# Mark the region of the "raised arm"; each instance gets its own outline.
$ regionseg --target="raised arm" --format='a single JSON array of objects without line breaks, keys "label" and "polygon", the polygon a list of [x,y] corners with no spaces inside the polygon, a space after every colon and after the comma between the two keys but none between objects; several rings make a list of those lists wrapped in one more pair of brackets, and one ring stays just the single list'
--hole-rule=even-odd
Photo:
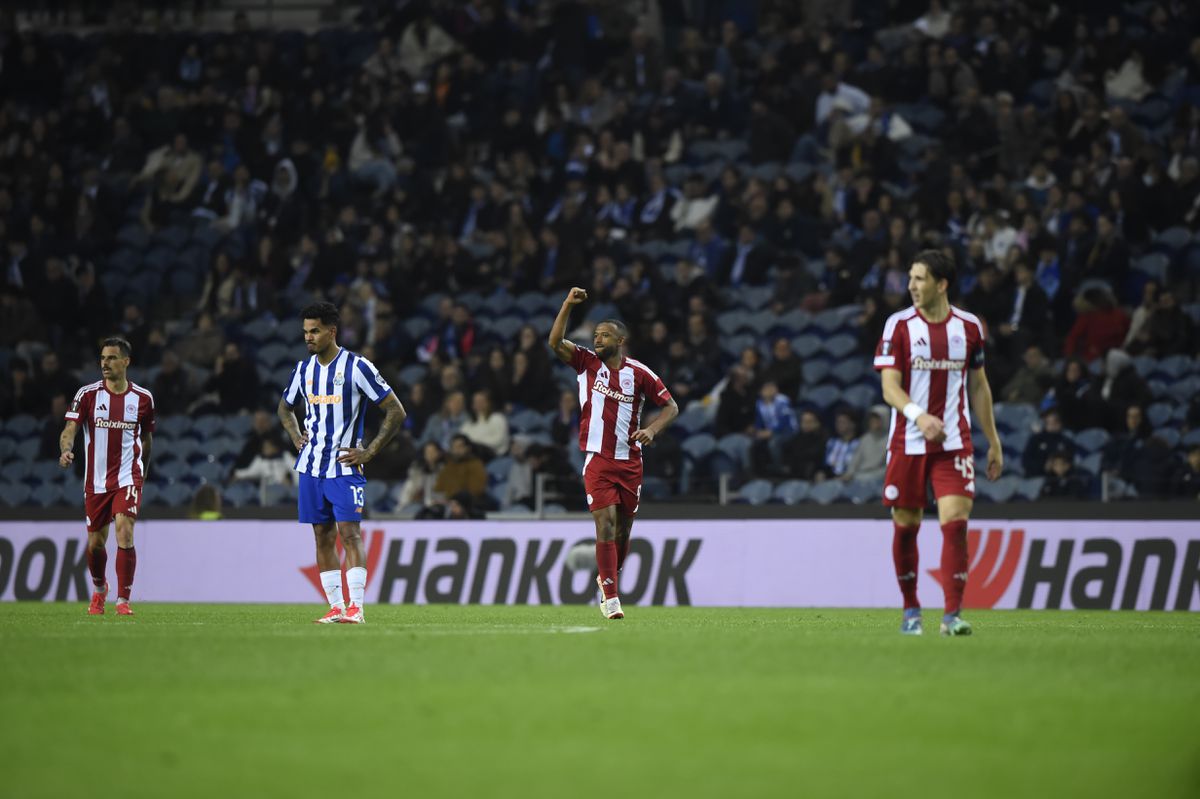
[{"label": "raised arm", "polygon": [[913,401],[903,386],[901,373],[898,369],[884,368],[881,373],[883,399],[892,407],[899,411],[907,418],[915,423],[927,440],[935,442],[945,441],[944,424],[942,420],[928,413]]},{"label": "raised arm", "polygon": [[76,421],[67,421],[60,436],[60,451],[59,466],[66,469],[74,461],[74,455],[73,450],[78,428]]},{"label": "raised arm", "polygon": [[285,399],[281,398],[277,408],[277,415],[283,427],[296,449],[300,451],[308,441],[307,432],[301,432],[292,406]]},{"label": "raised arm", "polygon": [[564,338],[567,324],[572,307],[581,303],[587,299],[587,292],[583,288],[575,287],[570,290],[561,307],[552,326],[549,336],[548,342],[551,349],[563,363],[570,363],[574,355],[576,348],[574,343]]},{"label": "raised arm", "polygon": [[995,422],[993,399],[984,368],[970,369],[968,381],[969,398],[972,410],[989,443],[987,458],[987,479],[994,481],[999,478],[1003,467],[1003,452]]}]

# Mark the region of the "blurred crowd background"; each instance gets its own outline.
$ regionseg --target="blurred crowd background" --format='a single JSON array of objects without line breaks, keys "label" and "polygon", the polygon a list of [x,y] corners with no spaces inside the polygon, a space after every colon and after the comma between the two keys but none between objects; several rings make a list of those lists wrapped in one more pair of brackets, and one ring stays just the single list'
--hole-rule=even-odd
[{"label": "blurred crowd background", "polygon": [[593,322],[618,315],[631,329],[630,351],[664,378],[684,414],[646,458],[647,497],[780,502],[878,502],[888,419],[869,360],[887,315],[909,304],[906,273],[912,253],[929,246],[953,251],[960,270],[953,301],[987,323],[987,368],[1007,457],[1005,480],[979,484],[980,500],[1182,498],[1200,496],[1200,5],[1184,2],[845,1],[441,2],[361,3],[352,22],[306,31],[256,27],[239,14],[229,30],[188,29],[188,15],[213,4],[170,4],[139,19],[117,3],[52,4],[31,17],[0,11],[0,56],[0,362],[11,378],[0,385],[0,504],[77,505],[79,479],[55,470],[63,410],[79,386],[97,378],[97,340],[116,332],[133,342],[133,379],[153,390],[160,418],[147,500],[174,508],[291,504],[291,460],[273,411],[291,368],[304,354],[297,309],[317,297],[340,304],[339,343],[374,360],[409,410],[406,432],[368,466],[373,510],[438,518],[533,506],[540,481],[550,508],[582,509],[575,374],[552,359],[544,338],[567,288],[585,286],[590,299],[572,316],[570,338],[588,343]]}]

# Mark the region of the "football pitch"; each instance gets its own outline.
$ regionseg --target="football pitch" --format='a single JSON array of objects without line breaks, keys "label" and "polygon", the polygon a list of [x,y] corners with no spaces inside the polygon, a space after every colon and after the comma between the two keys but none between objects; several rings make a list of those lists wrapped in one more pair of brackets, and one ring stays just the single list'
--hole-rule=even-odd
[{"label": "football pitch", "polygon": [[931,608],[924,638],[901,637],[896,611],[630,608],[624,622],[603,621],[594,607],[368,606],[366,626],[312,625],[320,606],[138,605],[135,619],[117,618],[110,603],[108,616],[90,618],[80,604],[3,604],[0,611],[0,795],[6,797],[489,797],[1088,796],[1200,796],[1200,614],[974,611],[975,637],[940,639]]}]

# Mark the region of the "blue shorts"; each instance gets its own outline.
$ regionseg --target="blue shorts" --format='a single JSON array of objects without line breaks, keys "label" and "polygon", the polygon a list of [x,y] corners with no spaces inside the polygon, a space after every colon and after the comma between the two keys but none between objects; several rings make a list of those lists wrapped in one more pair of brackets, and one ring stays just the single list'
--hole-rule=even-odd
[{"label": "blue shorts", "polygon": [[299,474],[298,519],[300,523],[356,522],[361,521],[365,500],[365,477],[361,475],[352,475],[329,478],[319,478],[304,474]]}]

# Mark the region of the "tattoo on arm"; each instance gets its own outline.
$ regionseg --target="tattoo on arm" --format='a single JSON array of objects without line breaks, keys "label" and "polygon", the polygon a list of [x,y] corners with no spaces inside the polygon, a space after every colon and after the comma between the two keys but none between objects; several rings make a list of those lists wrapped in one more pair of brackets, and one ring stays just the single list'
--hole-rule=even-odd
[{"label": "tattoo on arm", "polygon": [[60,436],[60,452],[67,452],[73,450],[77,431],[77,424],[73,421],[68,421],[65,426],[63,431]]},{"label": "tattoo on arm", "polygon": [[406,417],[406,413],[402,405],[394,393],[387,396],[381,404],[385,414],[378,433],[365,450],[370,457],[374,457],[400,430]]},{"label": "tattoo on arm", "polygon": [[285,431],[293,442],[300,437],[299,425],[292,407],[281,399],[277,409],[277,414]]}]

